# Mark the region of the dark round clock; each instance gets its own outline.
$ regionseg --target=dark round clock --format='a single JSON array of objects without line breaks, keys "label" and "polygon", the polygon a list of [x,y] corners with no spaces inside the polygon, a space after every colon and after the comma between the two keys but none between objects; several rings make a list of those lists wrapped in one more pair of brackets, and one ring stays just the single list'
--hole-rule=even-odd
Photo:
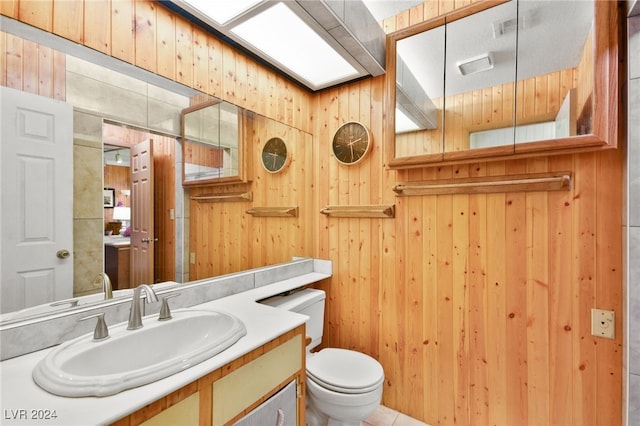
[{"label": "dark round clock", "polygon": [[333,138],[332,145],[332,151],[338,162],[347,165],[352,165],[361,161],[368,153],[371,147],[371,141],[368,129],[362,124],[358,122],[348,122],[339,127]]},{"label": "dark round clock", "polygon": [[276,173],[282,171],[288,163],[289,155],[287,146],[284,140],[278,137],[275,137],[268,140],[265,144],[262,151],[262,165],[269,173]]}]

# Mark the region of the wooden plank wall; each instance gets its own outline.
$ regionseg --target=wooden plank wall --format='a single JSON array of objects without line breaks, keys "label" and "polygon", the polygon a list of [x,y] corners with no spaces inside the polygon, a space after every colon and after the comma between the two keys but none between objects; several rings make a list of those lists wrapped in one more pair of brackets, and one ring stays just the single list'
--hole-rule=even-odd
[{"label": "wooden plank wall", "polygon": [[[210,187],[195,188],[190,191],[192,197],[204,195],[240,192],[250,192],[254,200],[235,202],[210,202],[190,201],[191,222],[190,233],[190,252],[195,253],[197,259],[190,266],[190,279],[194,280],[250,268],[288,261],[295,256],[312,256],[313,221],[315,214],[311,207],[313,203],[313,175],[309,170],[313,163],[312,152],[313,143],[311,134],[262,116],[255,115],[245,119],[246,131],[253,182],[246,184],[238,184],[222,188]],[[292,159],[289,164],[281,173],[269,173],[261,165],[261,152],[265,142],[272,137],[281,137],[286,143]],[[262,208],[285,207],[299,207],[299,217],[253,217],[245,212],[252,207]]]},{"label": "wooden plank wall", "polygon": [[[622,318],[621,203],[622,156],[620,151],[580,154],[392,172],[385,171],[383,158],[375,155],[361,167],[345,170],[320,157],[317,162],[320,172],[332,176],[326,184],[319,182],[320,197],[330,202],[344,196],[352,203],[396,202],[396,220],[320,220],[319,255],[334,260],[334,277],[322,287],[329,292],[326,344],[362,350],[382,360],[387,377],[383,403],[432,424],[557,424],[621,424]],[[397,198],[388,195],[395,182],[550,171],[571,170],[575,180],[569,192],[429,196]],[[380,88],[383,82],[375,79],[324,92],[318,96],[318,128],[316,135],[321,151],[328,150],[328,140],[336,122],[357,118],[372,128],[375,144],[381,134]],[[403,28],[468,2],[428,2],[384,23],[388,31]],[[617,311],[617,339],[595,339],[590,334],[590,309],[595,307]]]},{"label": "wooden plank wall", "polygon": [[[401,171],[387,171],[383,153],[384,75],[310,95],[193,27],[155,3],[144,1],[32,2],[2,1],[2,13],[75,39],[84,44],[313,134],[312,150],[306,146],[298,175],[311,180],[312,191],[306,189],[299,205],[311,213],[296,224],[301,229],[311,229],[312,237],[301,242],[303,254],[333,260],[334,276],[319,285],[328,292],[324,345],[358,349],[379,359],[386,370],[383,404],[432,424],[621,425],[622,359],[621,349],[622,275],[621,248],[622,160],[620,151],[580,154]],[[391,188],[400,181],[551,171],[572,170],[574,187],[568,192],[396,197]],[[232,243],[251,241],[251,255],[291,228],[264,226],[249,238],[245,236],[256,229],[237,214],[227,230],[228,240],[208,240],[197,253],[212,251],[215,244],[241,268],[251,266],[251,259]],[[356,119],[371,128],[374,147],[367,159],[353,168],[339,165],[330,154],[330,139],[340,123]],[[329,218],[317,212],[327,204],[396,204],[396,219],[357,219]],[[388,32],[465,5],[469,1],[430,1],[384,23]],[[616,310],[616,340],[596,339],[590,336],[590,308]],[[192,223],[223,221],[223,212],[197,211],[191,206]],[[66,26],[52,18],[73,12],[79,18]],[[289,191],[299,190],[299,181],[284,182]],[[254,185],[255,194],[273,194]],[[274,195],[284,195],[283,186]]]},{"label": "wooden plank wall", "polygon": [[212,145],[190,142],[184,151],[184,162],[214,168],[219,168],[223,166],[223,150]]},{"label": "wooden plank wall", "polygon": [[[122,202],[122,205],[126,207],[130,207],[130,197],[124,196],[120,191],[124,189],[130,189],[131,186],[130,181],[130,171],[129,167],[109,165],[104,165],[104,187],[116,189],[115,198],[115,205],[117,206],[118,202]],[[113,220],[113,209],[104,209],[104,225]]]},{"label": "wooden plank wall", "polygon": [[[52,49],[0,31],[0,50],[2,54],[0,58],[0,84],[7,87],[59,100],[65,100],[66,95],[65,68],[65,55]],[[5,6],[4,2],[0,2],[1,6]]]}]

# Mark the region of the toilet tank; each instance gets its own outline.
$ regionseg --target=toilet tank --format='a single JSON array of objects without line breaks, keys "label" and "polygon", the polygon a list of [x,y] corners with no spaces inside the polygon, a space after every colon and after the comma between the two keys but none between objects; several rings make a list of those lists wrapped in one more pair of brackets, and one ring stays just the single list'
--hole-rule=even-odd
[{"label": "toilet tank", "polygon": [[326,295],[324,291],[315,289],[305,288],[305,289],[293,291],[285,295],[278,295],[261,301],[261,303],[269,305],[278,308],[306,315],[310,318],[306,324],[306,335],[311,338],[311,343],[306,346],[308,351],[316,347],[321,343],[323,331],[325,299]]}]

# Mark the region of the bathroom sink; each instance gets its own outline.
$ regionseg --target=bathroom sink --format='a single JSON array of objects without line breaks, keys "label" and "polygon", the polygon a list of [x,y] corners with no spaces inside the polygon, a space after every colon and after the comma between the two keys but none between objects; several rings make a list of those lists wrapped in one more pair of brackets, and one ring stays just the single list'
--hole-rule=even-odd
[{"label": "bathroom sink", "polygon": [[171,312],[173,318],[167,321],[157,321],[157,315],[143,318],[144,327],[137,330],[127,330],[127,322],[109,328],[109,339],[98,341],[93,340],[93,332],[62,344],[56,348],[37,364],[33,372],[33,379],[40,387],[53,394],[70,397],[97,396],[107,396],[135,387],[147,384],[182,371],[227,349],[246,334],[246,328],[240,320],[226,313],[200,310],[180,309]]}]

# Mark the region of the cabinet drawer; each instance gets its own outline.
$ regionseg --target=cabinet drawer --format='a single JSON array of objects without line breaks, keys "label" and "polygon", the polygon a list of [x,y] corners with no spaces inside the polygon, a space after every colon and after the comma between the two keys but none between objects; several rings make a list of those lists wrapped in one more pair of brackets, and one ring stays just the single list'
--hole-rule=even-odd
[{"label": "cabinet drawer", "polygon": [[293,338],[218,380],[212,386],[213,426],[224,425],[261,398],[277,388],[303,368],[302,335],[296,334]]},{"label": "cabinet drawer", "polygon": [[296,380],[293,381],[258,407],[234,424],[234,426],[297,426],[297,393]]}]

